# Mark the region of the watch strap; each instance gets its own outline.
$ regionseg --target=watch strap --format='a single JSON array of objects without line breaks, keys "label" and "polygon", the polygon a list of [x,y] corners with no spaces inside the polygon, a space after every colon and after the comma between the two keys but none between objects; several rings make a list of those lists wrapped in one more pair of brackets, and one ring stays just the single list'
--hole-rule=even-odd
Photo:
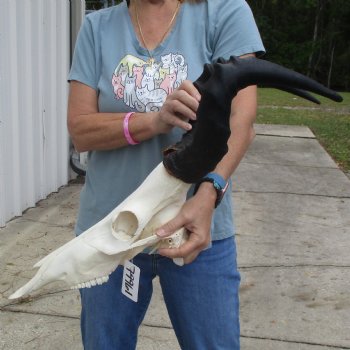
[{"label": "watch strap", "polygon": [[213,184],[214,189],[216,190],[217,196],[215,204],[215,209],[219,205],[226,191],[228,186],[228,182],[220,175],[216,173],[209,173],[198,182],[196,184],[194,190],[194,194],[197,192],[199,187],[201,183],[205,182],[209,182]]}]

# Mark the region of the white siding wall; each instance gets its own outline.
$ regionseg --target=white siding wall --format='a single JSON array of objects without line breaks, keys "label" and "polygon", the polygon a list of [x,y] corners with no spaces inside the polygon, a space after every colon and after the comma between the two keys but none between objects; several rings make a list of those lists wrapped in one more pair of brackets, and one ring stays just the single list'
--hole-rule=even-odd
[{"label": "white siding wall", "polygon": [[35,205],[35,203],[68,182],[68,163],[69,141],[66,125],[66,116],[68,85],[66,81],[69,68],[70,42],[69,35],[69,0],[0,0],[0,226],[4,226],[7,221],[14,217],[22,214],[23,210]]}]

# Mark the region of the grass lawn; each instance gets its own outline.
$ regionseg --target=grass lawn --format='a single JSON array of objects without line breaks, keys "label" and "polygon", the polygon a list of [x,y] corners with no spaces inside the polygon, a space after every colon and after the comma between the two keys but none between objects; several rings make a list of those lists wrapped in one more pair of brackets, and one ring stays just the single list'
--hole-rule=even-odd
[{"label": "grass lawn", "polygon": [[313,132],[318,140],[341,168],[346,172],[350,172],[350,92],[341,93],[344,99],[343,103],[337,103],[324,98],[320,96],[321,105],[317,105],[295,96],[278,90],[265,88],[259,88],[259,93],[258,97],[259,105],[257,123],[266,124],[300,125],[309,127]]}]

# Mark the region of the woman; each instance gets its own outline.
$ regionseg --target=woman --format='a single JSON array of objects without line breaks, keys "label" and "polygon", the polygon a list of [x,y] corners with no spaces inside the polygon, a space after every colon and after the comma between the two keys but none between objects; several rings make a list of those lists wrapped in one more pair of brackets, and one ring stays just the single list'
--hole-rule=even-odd
[{"label": "woman", "polygon": [[[192,83],[202,72],[204,64],[234,55],[243,57],[262,53],[264,49],[252,13],[244,0],[226,1],[131,0],[114,7],[95,12],[86,17],[78,38],[69,79],[71,83],[68,113],[68,126],[74,145],[78,151],[90,151],[86,181],[81,196],[76,235],[81,233],[99,221],[139,186],[152,169],[162,160],[162,150],[180,139],[182,132],[192,129],[189,121],[196,119],[196,112],[201,97]],[[239,274],[237,270],[230,194],[224,196],[218,206],[218,192],[207,179],[199,184],[195,195],[191,195],[175,218],[157,230],[159,236],[167,236],[184,226],[189,232],[189,241],[177,249],[163,249],[152,255],[141,253],[132,260],[141,270],[138,303],[128,299],[120,292],[123,270],[119,268],[111,275],[108,283],[89,289],[82,289],[82,336],[85,349],[135,349],[138,329],[146,312],[152,293],[152,279],[158,275],[171,321],[182,349],[239,349],[239,315],[238,304]],[[248,87],[238,93],[231,104],[229,151],[214,170],[215,176],[222,184],[222,196],[226,184],[242,158],[254,136],[252,125],[256,114],[256,87]],[[186,265],[181,268],[172,262],[175,257],[183,258]],[[232,188],[229,181],[227,193]]]}]

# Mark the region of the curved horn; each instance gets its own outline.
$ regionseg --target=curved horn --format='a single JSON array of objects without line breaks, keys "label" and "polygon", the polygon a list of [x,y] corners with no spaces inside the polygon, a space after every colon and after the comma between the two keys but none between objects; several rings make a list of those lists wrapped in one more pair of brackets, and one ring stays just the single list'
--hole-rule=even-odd
[{"label": "curved horn", "polygon": [[327,88],[321,84],[299,73],[270,62],[252,57],[243,59],[232,56],[229,60],[219,59],[213,64],[206,64],[202,74],[194,83],[201,95],[201,100],[197,112],[197,122],[193,123],[192,130],[183,135],[182,140],[164,151],[163,163],[168,172],[172,175],[187,183],[194,183],[198,181],[209,172],[213,170],[217,164],[227,152],[228,148],[227,143],[230,133],[229,119],[232,99],[240,90],[252,85],[264,85],[284,90],[317,103],[320,102],[306,91],[313,92],[338,102],[342,102],[342,97],[334,91]]},{"label": "curved horn", "polygon": [[321,102],[315,97],[306,91],[300,89],[288,87],[281,85],[274,84],[270,84],[269,87],[272,88],[278,89],[295,95],[303,98],[316,104],[321,104]]},{"label": "curved horn", "polygon": [[271,62],[251,57],[243,59],[232,56],[224,65],[225,74],[223,83],[231,85],[231,89],[238,89],[237,92],[242,89],[250,85],[277,86],[282,86],[304,90],[316,93],[340,103],[343,100],[341,96],[333,90],[329,89],[316,81],[301,74]]}]

